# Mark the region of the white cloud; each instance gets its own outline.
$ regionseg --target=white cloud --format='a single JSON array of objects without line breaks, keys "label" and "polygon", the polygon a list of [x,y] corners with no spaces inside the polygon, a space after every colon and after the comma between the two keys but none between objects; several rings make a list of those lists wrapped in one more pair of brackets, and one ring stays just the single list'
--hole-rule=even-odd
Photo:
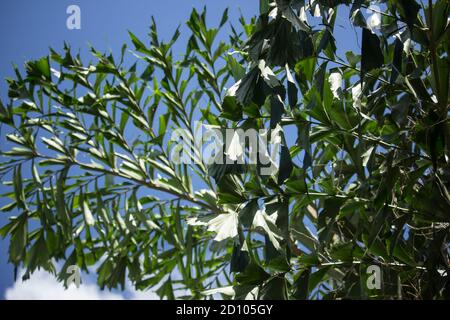
[{"label": "white cloud", "polygon": [[[10,287],[5,290],[5,298],[8,300],[21,300],[25,299],[34,300],[121,300],[125,299],[138,300],[147,300],[158,299],[157,295],[150,291],[139,291],[132,289],[122,292],[117,293],[106,290],[102,291],[95,283],[87,281],[89,279],[83,279],[83,282],[78,289],[73,284],[66,290],[61,283],[57,281],[55,276],[42,270],[34,272],[28,281],[20,281],[21,277]],[[127,287],[132,287],[128,282]]]}]

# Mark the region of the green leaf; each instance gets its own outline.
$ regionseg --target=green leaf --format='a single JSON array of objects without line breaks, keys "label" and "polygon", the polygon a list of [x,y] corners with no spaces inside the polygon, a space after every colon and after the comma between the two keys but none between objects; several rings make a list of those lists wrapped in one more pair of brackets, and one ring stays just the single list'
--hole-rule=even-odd
[{"label": "green leaf", "polygon": [[233,248],[232,256],[230,266],[230,272],[243,272],[250,261],[248,252],[241,249],[240,245],[236,244],[235,244]]},{"label": "green leaf", "polygon": [[247,266],[244,272],[236,275],[235,278],[237,282],[241,285],[259,285],[261,284],[270,277],[270,275],[264,271],[264,269],[254,262],[250,262]]},{"label": "green leaf", "polygon": [[260,291],[259,299],[264,300],[288,300],[287,289],[287,282],[284,276],[275,276],[266,283],[262,287]]},{"label": "green leaf", "polygon": [[310,292],[314,290],[323,280],[325,276],[329,270],[329,267],[324,267],[326,268],[322,268],[313,273],[309,276],[308,288],[308,292]]},{"label": "green leaf", "polygon": [[170,277],[155,291],[162,300],[165,296],[168,300],[174,300],[175,298],[173,289],[172,285],[172,281]]},{"label": "green leaf", "polygon": [[231,96],[225,96],[225,97],[222,104],[222,108],[221,117],[231,120],[238,120],[242,118],[242,106],[237,103],[236,98],[237,97]]},{"label": "green leaf", "polygon": [[276,225],[276,219],[274,219],[278,216],[273,214],[269,216],[265,210],[258,210],[255,214],[253,222],[252,227],[257,230],[261,230],[267,235],[268,239],[273,246],[276,251],[281,251],[281,247],[280,242],[283,238],[282,234]]},{"label": "green leaf", "polygon": [[281,120],[284,112],[284,106],[279,96],[277,95],[271,97],[271,114],[270,129],[274,129]]},{"label": "green leaf", "polygon": [[289,69],[290,68],[286,68],[287,79],[288,89],[287,88],[288,95],[288,99],[289,105],[292,109],[293,108],[297,107],[298,99],[298,92],[297,87]]},{"label": "green leaf", "polygon": [[12,228],[10,232],[11,234],[9,250],[9,261],[17,266],[25,257],[25,251],[28,240],[28,223],[27,214],[25,213],[19,216],[14,222],[14,226]]},{"label": "green leaf", "polygon": [[62,142],[59,138],[55,137],[53,137],[50,139],[43,137],[42,136],[42,140],[43,140],[45,144],[47,144],[49,148],[64,154],[66,154],[66,151]]},{"label": "green leaf", "polygon": [[68,213],[66,208],[65,191],[65,182],[69,169],[67,165],[61,172],[59,176],[57,176],[56,189],[56,209],[58,218],[65,232],[64,236],[70,238],[71,236],[71,220]]},{"label": "green leaf", "polygon": [[136,50],[139,52],[149,55],[151,55],[151,53],[146,47],[132,32],[128,31],[128,33]]},{"label": "green leaf", "polygon": [[254,216],[256,212],[259,208],[257,201],[258,200],[250,200],[239,212],[239,219],[242,224],[245,228],[250,228],[253,222]]},{"label": "green leaf", "polygon": [[219,28],[223,26],[228,20],[228,10],[229,12],[228,8],[226,8],[223,13],[222,16],[219,26]]},{"label": "green leaf", "polygon": [[412,0],[396,0],[398,1],[394,1],[398,4],[398,9],[401,17],[407,24],[410,29],[413,29],[413,26],[416,22],[418,18],[418,13],[420,9],[420,6],[416,1]]},{"label": "green leaf", "polygon": [[384,61],[383,54],[380,47],[380,41],[377,35],[373,34],[369,29],[363,28],[362,36],[361,67],[361,72],[364,73],[372,70],[373,69],[379,68],[383,65]]},{"label": "green leaf", "polygon": [[226,58],[227,62],[227,65],[230,70],[233,77],[236,82],[243,78],[245,75],[245,70],[244,66],[237,61],[230,53]]},{"label": "green leaf", "polygon": [[13,176],[14,182],[14,189],[15,199],[17,204],[20,208],[24,210],[28,210],[27,208],[24,189],[22,183],[23,182],[22,177],[21,169],[22,167],[23,166],[19,165],[18,166],[14,168]]},{"label": "green leaf", "polygon": [[85,221],[88,226],[92,226],[95,224],[95,220],[89,207],[88,202],[85,198],[82,204],[82,205]]},{"label": "green leaf", "polygon": [[51,80],[51,74],[49,62],[49,57],[47,56],[36,61],[32,61],[27,63],[26,66],[27,72],[29,76],[34,77],[41,79],[47,80]]},{"label": "green leaf", "polygon": [[309,278],[311,273],[311,269],[306,269],[301,271],[296,274],[293,287],[294,287],[294,291],[291,295],[296,299],[305,300],[307,299],[309,295],[308,286]]},{"label": "green leaf", "polygon": [[289,178],[293,170],[293,164],[288,146],[282,145],[281,148],[280,157],[280,161],[278,177],[278,183],[279,185],[283,184],[284,181]]}]

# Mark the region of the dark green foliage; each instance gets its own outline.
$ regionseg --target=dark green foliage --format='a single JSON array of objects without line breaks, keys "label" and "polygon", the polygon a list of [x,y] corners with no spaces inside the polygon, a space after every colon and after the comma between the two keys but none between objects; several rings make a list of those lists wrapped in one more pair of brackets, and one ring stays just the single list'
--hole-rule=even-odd
[{"label": "dark green foliage", "polygon": [[[9,236],[9,262],[26,270],[26,279],[39,267],[57,273],[60,280],[65,282],[67,266],[75,264],[84,269],[95,264],[100,288],[124,287],[126,276],[139,289],[154,288],[161,298],[176,299],[179,290],[186,290],[188,298],[201,298],[215,293],[223,298],[298,299],[449,299],[450,174],[449,73],[449,3],[444,0],[420,7],[415,1],[382,1],[381,30],[371,30],[362,13],[370,1],[317,1],[312,8],[306,0],[261,0],[259,17],[248,20],[241,18],[241,27],[231,27],[229,43],[217,41],[217,33],[227,26],[227,11],[216,29],[206,26],[206,11],[193,11],[187,24],[191,33],[184,56],[178,61],[171,48],[179,36],[178,30],[167,43],[159,39],[155,23],[150,26],[150,45],[129,33],[138,59],[127,67],[122,57],[91,50],[96,61],[86,66],[66,45],[62,54],[52,50],[50,56],[26,63],[26,72],[8,80],[10,101],[0,103],[0,120],[9,148],[2,147],[0,174],[9,191],[2,196],[10,201],[0,211],[16,215],[0,231],[1,237]],[[176,164],[169,156],[176,147],[169,134],[176,128],[186,129],[183,139],[196,140],[195,119],[221,130],[226,128],[278,130],[281,140],[275,172],[261,174],[267,164],[248,165],[235,162],[210,165],[206,163]],[[334,39],[336,17],[344,6],[348,6],[354,28],[360,31],[361,52],[347,52],[344,57],[338,56],[339,43]],[[368,288],[368,266],[380,266],[382,273],[381,289]],[[305,20],[302,12],[321,13],[314,25]],[[62,270],[55,270],[54,260],[62,262]],[[191,154],[201,154],[201,148],[196,144]],[[251,150],[244,146],[243,153],[248,156]],[[192,180],[201,181],[201,190]]]}]

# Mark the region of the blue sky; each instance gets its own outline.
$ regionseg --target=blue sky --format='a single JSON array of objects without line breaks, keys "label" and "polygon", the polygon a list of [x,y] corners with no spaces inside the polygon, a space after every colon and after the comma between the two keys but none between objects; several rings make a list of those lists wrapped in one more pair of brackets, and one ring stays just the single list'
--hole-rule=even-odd
[{"label": "blue sky", "polygon": [[[240,10],[247,19],[259,12],[259,0],[167,0],[163,1],[147,0],[118,1],[98,0],[71,0],[43,0],[37,1],[13,0],[0,2],[0,97],[5,101],[7,94],[6,82],[2,79],[13,76],[12,63],[16,63],[21,69],[24,61],[47,55],[51,47],[61,52],[65,40],[74,49],[79,51],[84,62],[91,60],[87,44],[91,44],[100,51],[110,50],[115,53],[119,53],[123,43],[130,43],[127,30],[131,31],[141,39],[145,39],[148,32],[151,15],[155,17],[160,35],[166,39],[172,35],[177,26],[184,23],[189,16],[191,10],[194,6],[199,9],[206,5],[208,11],[207,18],[210,24],[217,25],[225,8],[230,7],[230,21],[237,22]],[[9,287],[9,297],[17,297],[28,293],[32,298],[40,287],[59,292],[54,283],[43,274],[39,273],[33,283],[24,285],[13,282],[13,267],[7,263],[7,250],[8,242],[0,240],[0,298],[5,298],[5,293]],[[338,51],[341,55],[348,50],[358,50],[354,31],[348,28],[348,11],[344,10],[338,17],[336,40],[340,47],[345,48]],[[66,8],[74,3],[81,8],[81,30],[69,30],[66,26],[67,15]],[[186,42],[182,31],[187,29],[182,26],[179,51],[183,49]],[[0,212],[0,226],[7,222],[7,216]],[[97,293],[94,286],[87,289],[93,298]],[[129,291],[127,297],[139,297],[134,293]],[[5,188],[0,185],[0,193],[4,193]],[[0,206],[5,204],[0,199]],[[175,46],[175,55],[178,47]]]}]

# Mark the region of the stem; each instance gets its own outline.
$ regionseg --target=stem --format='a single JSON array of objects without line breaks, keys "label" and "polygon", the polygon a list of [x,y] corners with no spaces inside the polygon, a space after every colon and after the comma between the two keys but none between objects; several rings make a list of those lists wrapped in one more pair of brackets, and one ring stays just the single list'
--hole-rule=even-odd
[{"label": "stem", "polygon": [[[216,213],[222,213],[220,209],[216,207],[210,205],[199,200],[188,194],[178,193],[169,189],[164,188],[155,184],[149,180],[142,180],[127,176],[122,174],[118,171],[114,171],[102,168],[94,168],[88,165],[72,160],[72,164],[76,165],[85,170],[104,173],[112,175],[126,180],[130,180],[135,182],[140,185],[148,187],[148,188],[164,192],[177,197],[180,199],[185,200],[198,205],[203,208],[208,209]],[[52,159],[54,158],[46,156],[39,153],[38,157],[45,159]]]},{"label": "stem", "polygon": [[[440,85],[439,72],[436,57],[436,50],[435,41],[433,33],[433,5],[432,0],[428,0],[429,22],[428,31],[429,35],[430,51],[431,58],[432,72],[435,84],[438,102],[438,105],[441,101],[440,100],[441,95],[440,92]],[[444,105],[444,115],[446,112],[445,103]]]},{"label": "stem", "polygon": [[[352,69],[358,72],[359,73],[361,73],[361,70],[357,68],[347,64],[325,57],[321,56],[316,56],[316,58],[317,58],[331,62],[335,63],[342,66]],[[374,75],[373,75],[369,72],[368,72],[364,74],[375,79],[376,79],[385,84],[390,84],[389,82]]]}]

